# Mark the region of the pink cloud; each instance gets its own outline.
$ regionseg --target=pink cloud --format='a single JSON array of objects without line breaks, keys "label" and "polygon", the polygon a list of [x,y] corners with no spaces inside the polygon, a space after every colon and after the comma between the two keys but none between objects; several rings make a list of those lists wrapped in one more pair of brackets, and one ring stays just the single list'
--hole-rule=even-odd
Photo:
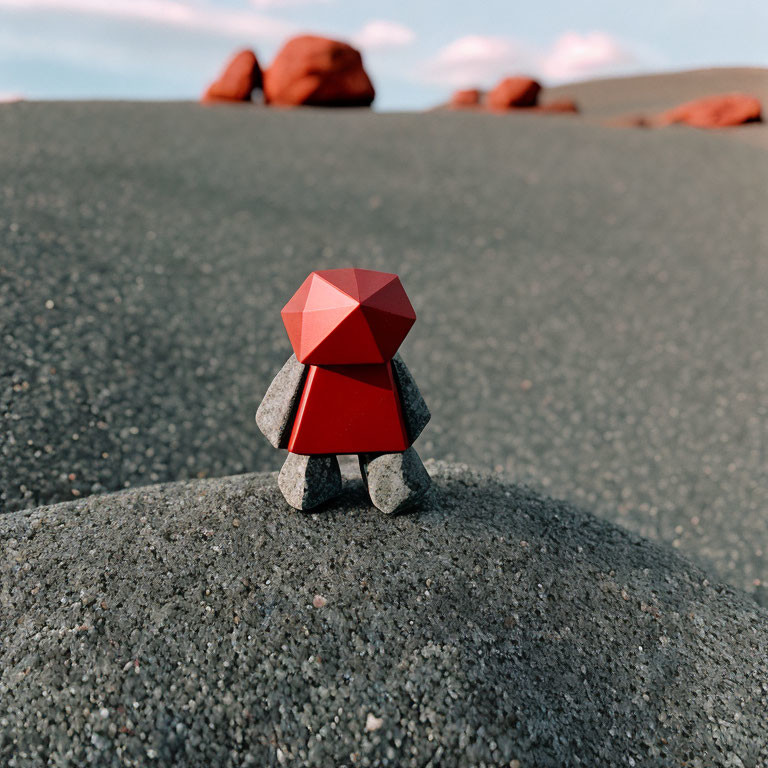
[{"label": "pink cloud", "polygon": [[537,49],[507,37],[474,35],[459,38],[443,48],[422,66],[421,80],[455,88],[473,86],[490,86],[506,75],[531,74],[548,82],[559,82],[620,73],[633,68],[641,62],[629,46],[604,32],[595,31],[584,34],[570,31],[560,36],[550,47]]},{"label": "pink cloud", "polygon": [[433,58],[426,62],[423,68],[423,76],[425,80],[439,84],[454,87],[482,86],[489,85],[503,75],[527,69],[531,59],[530,51],[520,43],[506,37],[470,35],[458,39],[441,49]]},{"label": "pink cloud", "polygon": [[208,4],[194,4],[180,0],[0,0],[0,7],[24,10],[40,10],[121,18],[169,26],[208,31],[225,36],[239,38],[248,36],[263,39],[280,39],[294,32],[295,28],[292,24],[247,10],[226,9]]},{"label": "pink cloud", "polygon": [[403,47],[412,43],[416,37],[414,31],[401,23],[384,20],[371,20],[353,38],[354,44],[365,50],[380,50]]},{"label": "pink cloud", "polygon": [[12,103],[22,101],[25,99],[20,93],[10,92],[4,92],[0,91],[0,103]]},{"label": "pink cloud", "polygon": [[599,75],[615,74],[638,62],[635,55],[623,44],[606,33],[594,31],[588,33],[568,32],[559,37],[550,50],[543,55],[538,68],[544,78],[551,81],[567,81]]}]

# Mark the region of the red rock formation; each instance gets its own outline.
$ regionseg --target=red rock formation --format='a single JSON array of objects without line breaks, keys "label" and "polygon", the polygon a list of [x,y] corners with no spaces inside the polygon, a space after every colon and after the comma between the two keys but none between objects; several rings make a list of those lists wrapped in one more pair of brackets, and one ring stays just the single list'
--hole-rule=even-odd
[{"label": "red rock formation", "polygon": [[541,86],[537,81],[526,77],[507,77],[500,81],[487,95],[487,106],[493,110],[505,110],[520,107],[532,107],[536,105]]},{"label": "red rock formation", "polygon": [[652,120],[652,124],[662,126],[678,123],[682,123],[699,128],[719,128],[739,125],[750,122],[757,122],[761,120],[761,102],[756,98],[744,93],[730,93],[732,94],[717,95],[691,101],[680,105],[657,116]]},{"label": "red rock formation", "polygon": [[268,104],[287,106],[309,105],[316,106],[369,106],[374,99],[375,91],[364,69],[360,52],[345,43],[315,36],[301,36],[289,40],[279,52],[269,68],[264,72],[264,88],[265,100]]},{"label": "red rock formation", "polygon": [[458,109],[475,108],[481,106],[483,93],[477,89],[456,90],[452,95],[449,105],[451,109]]},{"label": "red rock formation", "polygon": [[227,102],[239,102],[250,101],[252,90],[262,87],[262,72],[254,52],[250,50],[242,50],[235,54],[230,60],[218,79],[209,85],[202,97],[203,103]]}]

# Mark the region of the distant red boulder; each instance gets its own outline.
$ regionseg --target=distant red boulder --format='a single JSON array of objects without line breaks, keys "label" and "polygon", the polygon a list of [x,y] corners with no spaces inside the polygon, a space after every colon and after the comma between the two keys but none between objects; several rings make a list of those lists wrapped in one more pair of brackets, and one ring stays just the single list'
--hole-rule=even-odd
[{"label": "distant red boulder", "polygon": [[242,102],[251,100],[251,94],[254,89],[262,87],[262,71],[253,50],[242,50],[235,54],[228,63],[218,79],[209,85],[202,97],[203,103],[224,102]]},{"label": "distant red boulder", "polygon": [[449,106],[454,109],[461,109],[478,107],[481,105],[483,95],[481,91],[477,89],[465,89],[455,91],[452,95]]},{"label": "distant red boulder", "polygon": [[288,106],[310,105],[315,106],[368,106],[373,102],[375,95],[374,87],[364,69],[360,53],[348,44],[316,36],[300,36],[289,40],[278,53],[271,65],[264,73],[264,88],[265,100],[268,104]]},{"label": "distant red boulder", "polygon": [[653,119],[652,124],[661,126],[679,123],[701,128],[723,128],[761,120],[761,103],[757,98],[743,93],[731,93],[702,98],[682,104],[657,116]]},{"label": "distant red boulder", "polygon": [[489,108],[495,110],[504,110],[521,107],[532,107],[536,105],[541,86],[537,81],[524,77],[507,77],[502,80],[488,93],[486,101]]}]

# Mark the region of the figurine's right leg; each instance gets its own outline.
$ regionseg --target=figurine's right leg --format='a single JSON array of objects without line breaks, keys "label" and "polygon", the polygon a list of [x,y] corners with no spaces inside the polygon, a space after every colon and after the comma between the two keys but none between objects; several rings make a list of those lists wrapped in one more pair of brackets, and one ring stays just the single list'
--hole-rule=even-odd
[{"label": "figurine's right leg", "polygon": [[359,460],[362,477],[374,506],[386,514],[397,514],[416,504],[427,492],[431,483],[430,477],[414,448],[410,447],[404,452],[377,454],[360,454]]},{"label": "figurine's right leg", "polygon": [[287,458],[279,474],[278,485],[289,505],[300,510],[309,510],[329,500],[340,493],[342,485],[339,463],[335,455],[302,455],[289,453]]}]

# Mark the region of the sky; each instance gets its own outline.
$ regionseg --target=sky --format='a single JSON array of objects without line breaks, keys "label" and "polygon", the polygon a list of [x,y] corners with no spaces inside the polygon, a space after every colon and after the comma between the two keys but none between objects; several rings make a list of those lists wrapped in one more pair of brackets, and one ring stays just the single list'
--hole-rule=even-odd
[{"label": "sky", "polygon": [[768,66],[768,0],[530,0],[524,3],[511,0],[281,0],[0,0],[0,100],[83,98],[138,99],[196,99],[235,49],[252,47],[265,67],[284,41],[292,35],[311,32],[350,42],[362,50],[366,67],[377,89],[376,109],[423,109],[445,100],[457,87],[489,87],[506,74],[531,74],[549,85],[597,77],[714,66]]}]

